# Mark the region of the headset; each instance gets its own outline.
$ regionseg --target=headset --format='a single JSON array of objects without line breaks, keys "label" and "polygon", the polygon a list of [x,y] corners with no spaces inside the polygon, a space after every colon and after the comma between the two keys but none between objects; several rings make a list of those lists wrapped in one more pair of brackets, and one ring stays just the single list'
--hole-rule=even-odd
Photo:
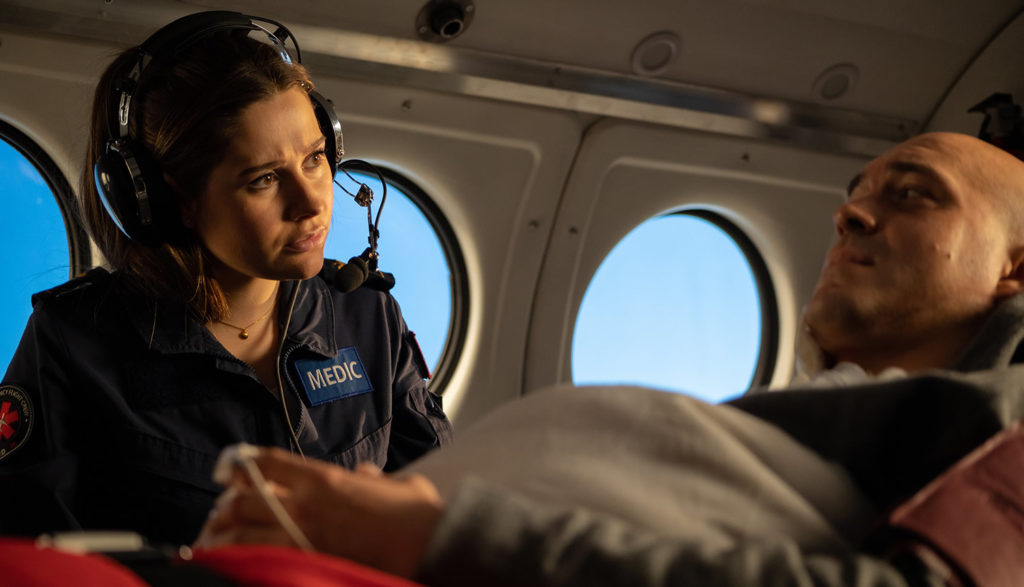
[{"label": "headset", "polygon": [[[286,63],[294,63],[286,45],[289,41],[295,53],[295,62],[301,63],[301,55],[296,39],[288,29],[276,21],[229,11],[210,11],[185,16],[160,29],[138,47],[136,61],[128,76],[116,81],[107,122],[108,137],[104,151],[94,165],[94,177],[102,203],[115,224],[129,239],[154,247],[169,241],[180,215],[169,187],[164,180],[161,170],[145,147],[129,131],[130,122],[141,108],[138,103],[153,72],[173,63],[173,58],[195,43],[216,33],[236,31],[247,35],[255,32],[277,50]],[[336,173],[344,152],[342,128],[330,100],[312,89],[309,94],[320,130],[325,138],[325,153],[333,177]]]}]

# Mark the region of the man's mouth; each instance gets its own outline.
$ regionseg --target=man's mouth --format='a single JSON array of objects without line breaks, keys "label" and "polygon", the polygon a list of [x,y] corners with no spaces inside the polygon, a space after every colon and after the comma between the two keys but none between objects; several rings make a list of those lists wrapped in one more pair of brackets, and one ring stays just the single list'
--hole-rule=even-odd
[{"label": "man's mouth", "polygon": [[864,266],[874,266],[874,261],[870,255],[846,248],[831,250],[826,263],[826,267],[837,265],[844,265],[848,264]]}]

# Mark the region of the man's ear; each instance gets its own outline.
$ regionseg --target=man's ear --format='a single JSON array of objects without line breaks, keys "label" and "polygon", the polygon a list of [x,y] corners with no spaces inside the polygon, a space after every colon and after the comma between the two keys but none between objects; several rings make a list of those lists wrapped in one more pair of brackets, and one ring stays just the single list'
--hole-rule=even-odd
[{"label": "man's ear", "polygon": [[1001,277],[996,286],[995,293],[995,299],[1000,300],[1013,296],[1024,290],[1024,247],[1020,247],[1012,251],[1008,260],[1009,264],[1009,270]]}]

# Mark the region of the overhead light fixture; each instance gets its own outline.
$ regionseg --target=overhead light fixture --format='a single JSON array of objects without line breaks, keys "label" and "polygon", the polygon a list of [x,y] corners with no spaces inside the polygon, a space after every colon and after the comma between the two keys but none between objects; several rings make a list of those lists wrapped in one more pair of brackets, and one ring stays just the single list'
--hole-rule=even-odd
[{"label": "overhead light fixture", "polygon": [[812,94],[816,97],[828,101],[832,101],[844,96],[853,90],[857,83],[859,75],[859,69],[851,63],[841,63],[828,68],[819,75],[813,86]]},{"label": "overhead light fixture", "polygon": [[660,75],[668,69],[679,55],[681,47],[681,41],[677,35],[670,31],[661,31],[653,34],[644,39],[634,48],[631,59],[632,70],[634,74],[646,77]]}]

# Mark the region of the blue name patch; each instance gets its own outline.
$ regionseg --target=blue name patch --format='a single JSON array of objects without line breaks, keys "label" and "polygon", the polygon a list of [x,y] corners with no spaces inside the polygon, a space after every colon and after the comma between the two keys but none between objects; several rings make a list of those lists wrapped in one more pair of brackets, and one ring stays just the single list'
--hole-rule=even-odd
[{"label": "blue name patch", "polygon": [[294,361],[294,367],[308,398],[310,405],[315,406],[339,399],[370,392],[374,389],[368,377],[355,347],[348,347],[340,350],[334,359],[321,360],[307,359]]}]

